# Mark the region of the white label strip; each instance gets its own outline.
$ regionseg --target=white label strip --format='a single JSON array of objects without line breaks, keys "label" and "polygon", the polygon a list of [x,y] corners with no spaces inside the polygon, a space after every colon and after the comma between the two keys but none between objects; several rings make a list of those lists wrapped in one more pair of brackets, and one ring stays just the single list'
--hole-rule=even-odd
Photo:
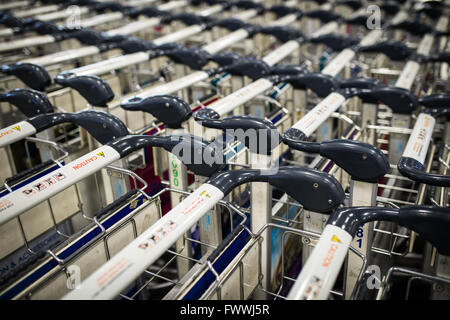
[{"label": "white label strip", "polygon": [[0,52],[5,52],[20,49],[27,48],[27,47],[39,45],[51,43],[55,41],[54,37],[50,35],[46,35],[42,36],[32,37],[28,38],[15,40],[2,43],[0,43]]},{"label": "white label strip", "polygon": [[202,47],[202,49],[206,51],[211,54],[215,54],[228,47],[235,43],[247,38],[249,34],[246,30],[242,29],[239,29],[221,38]]},{"label": "white label strip", "polygon": [[330,62],[327,65],[322,71],[323,74],[326,74],[334,77],[338,75],[348,63],[352,60],[355,55],[355,52],[351,49],[347,48],[342,51]]},{"label": "white label strip", "polygon": [[289,300],[326,300],[334,284],[347,254],[352,238],[347,232],[333,225],[327,225],[324,230],[318,242],[314,248],[310,256],[304,265],[298,277],[287,298]]},{"label": "white label strip", "polygon": [[422,164],[424,164],[425,159],[428,149],[433,131],[436,120],[431,116],[427,114],[421,113],[418,117],[414,126],[413,131],[410,136],[406,147],[402,156],[408,158],[412,158],[418,161]]},{"label": "white label strip", "polygon": [[296,0],[289,0],[291,1],[284,2],[283,6],[284,5],[288,7],[294,7],[298,5],[298,1]]},{"label": "white label strip", "polygon": [[270,66],[272,66],[276,64],[284,59],[291,54],[300,47],[300,44],[296,41],[292,40],[285,43],[276,49],[272,51],[264,57],[261,59],[264,61]]},{"label": "white label strip", "polygon": [[71,162],[65,166],[52,172],[33,182],[8,194],[0,199],[0,225],[1,225],[14,218],[29,209],[48,199],[54,195],[60,192],[115,161],[121,158],[119,153],[109,146],[103,146]]},{"label": "white label strip", "polygon": [[337,30],[338,30],[338,23],[336,22],[329,22],[312,34],[312,37],[317,37],[326,34],[334,32]]},{"label": "white label strip", "polygon": [[420,64],[414,61],[408,61],[401,73],[395,84],[396,87],[404,88],[409,90],[411,87],[418,73],[420,68]]},{"label": "white label strip", "polygon": [[448,17],[441,17],[438,22],[436,28],[436,30],[441,31],[445,31],[447,29],[448,21]]},{"label": "white label strip", "polygon": [[13,29],[9,28],[4,28],[6,29],[1,29],[0,32],[0,37],[4,37],[9,36],[14,34],[14,33]]},{"label": "white label strip", "polygon": [[274,21],[270,23],[270,26],[285,26],[290,24],[296,21],[297,19],[297,15],[295,14],[289,14],[279,19]]},{"label": "white label strip", "polygon": [[135,33],[155,26],[159,24],[161,20],[161,19],[156,17],[154,18],[144,19],[133,22],[123,26],[116,29],[110,30],[104,33],[108,36],[123,35],[127,35]]},{"label": "white label strip", "polygon": [[250,9],[236,14],[232,17],[241,20],[247,20],[252,18],[256,16],[259,13],[254,9]]},{"label": "white label strip", "polygon": [[68,300],[90,300],[94,299],[99,300],[112,299],[116,297],[149,266],[155,262],[171,245],[187,231],[207,212],[219,201],[223,198],[224,194],[217,188],[208,184],[203,184],[184,200],[123,249],[85,280],[81,284],[80,288],[73,290],[66,295],[63,299]]},{"label": "white label strip", "polygon": [[208,107],[214,110],[221,115],[224,115],[231,111],[236,107],[239,106],[255,97],[260,94],[264,93],[268,89],[272,88],[273,83],[266,79],[261,78],[223,98],[209,105]]},{"label": "white label strip", "polygon": [[337,110],[345,101],[345,97],[338,93],[331,93],[303,117],[292,127],[300,130],[308,136],[310,136],[325,120],[329,118],[331,114]]},{"label": "white label strip", "polygon": [[400,23],[409,18],[408,14],[404,11],[401,11],[397,13],[391,21],[391,24],[395,25]]},{"label": "white label strip", "polygon": [[209,77],[207,73],[202,71],[198,71],[188,75],[170,82],[157,86],[148,89],[136,95],[137,97],[144,98],[156,95],[170,94],[190,86],[198,82],[206,79]]},{"label": "white label strip", "polygon": [[0,4],[0,10],[4,10],[15,9],[21,7],[26,6],[30,4],[28,1],[16,1],[12,2],[3,4]]},{"label": "white label strip", "polygon": [[434,38],[432,35],[428,34],[426,34],[422,39],[417,50],[417,53],[420,54],[427,56],[428,56],[431,50],[431,48],[433,44]]},{"label": "white label strip", "polygon": [[32,16],[46,13],[58,10],[60,6],[56,5],[47,5],[49,6],[44,6],[32,9],[19,11],[14,14],[15,16],[20,18],[24,18]]},{"label": "white label strip", "polygon": [[4,147],[13,143],[21,140],[36,133],[36,128],[26,121],[22,121],[7,127],[0,130],[0,147]]},{"label": "white label strip", "polygon": [[219,4],[218,4],[211,6],[211,7],[201,11],[199,14],[201,16],[205,17],[213,15],[222,11],[223,10],[223,6]]},{"label": "white label strip", "polygon": [[366,46],[375,44],[381,37],[383,33],[384,32],[380,29],[376,29],[371,31],[362,39],[361,40],[359,44],[362,46]]},{"label": "white label strip", "polygon": [[100,25],[106,23],[119,20],[123,18],[123,14],[120,12],[110,12],[112,13],[107,13],[98,15],[87,19],[83,19],[81,22],[81,26],[86,27],[92,27]]},{"label": "white label strip", "polygon": [[166,43],[175,42],[184,39],[188,38],[203,31],[205,27],[202,25],[193,25],[188,27],[187,27],[177,31],[173,33],[168,34],[164,36],[153,40],[154,45],[161,45]]},{"label": "white label strip", "polygon": [[156,2],[156,0],[131,0],[126,2],[125,5],[130,6],[140,6],[150,4]]},{"label": "white label strip", "polygon": [[64,62],[83,57],[99,53],[98,47],[94,46],[88,46],[64,51],[62,51],[51,54],[35,58],[25,59],[20,62],[26,63],[30,63],[37,64],[42,66],[46,66]]},{"label": "white label strip", "polygon": [[183,1],[171,1],[161,5],[157,8],[163,11],[168,11],[183,7],[187,5],[188,5],[188,1],[187,1],[181,0]]},{"label": "white label strip", "polygon": [[146,52],[138,52],[130,54],[124,55],[106,60],[101,61],[96,63],[66,71],[62,73],[72,73],[78,76],[85,75],[101,75],[114,70],[122,68],[142,62],[148,61],[150,55]]},{"label": "white label strip", "polygon": [[[61,11],[44,14],[35,16],[36,19],[44,21],[50,21],[67,18],[73,15],[73,12],[70,10],[63,10],[65,11]],[[81,7],[77,14],[85,14],[89,11],[87,7]]]}]

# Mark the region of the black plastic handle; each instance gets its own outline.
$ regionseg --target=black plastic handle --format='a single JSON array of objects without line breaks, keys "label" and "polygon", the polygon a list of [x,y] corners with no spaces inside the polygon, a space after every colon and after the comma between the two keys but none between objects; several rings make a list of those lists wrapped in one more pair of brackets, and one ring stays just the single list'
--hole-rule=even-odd
[{"label": "black plastic handle", "polygon": [[147,147],[161,147],[177,156],[187,167],[191,171],[197,175],[209,177],[223,169],[225,166],[225,158],[223,152],[223,147],[192,135],[151,136],[145,135],[128,135],[108,143],[108,145],[116,150],[122,158],[137,150]]},{"label": "black plastic handle", "polygon": [[416,20],[406,20],[396,24],[392,24],[388,26],[388,28],[393,29],[397,29],[406,31],[410,33],[411,34],[418,35],[422,36],[428,33],[432,33],[434,29],[430,26],[424,23],[420,22]]},{"label": "black plastic handle", "polygon": [[71,33],[70,34],[71,37],[76,39],[82,43],[88,45],[98,45],[104,42],[105,40],[103,36],[99,31],[89,28],[83,28],[83,29],[75,31]]},{"label": "black plastic handle", "polygon": [[132,18],[136,18],[140,15],[143,15],[150,18],[155,17],[157,17],[169,15],[169,12],[163,11],[154,6],[145,6],[147,7],[131,9],[128,13],[128,15]]},{"label": "black plastic handle", "polygon": [[450,230],[450,210],[447,208],[423,206],[408,206],[398,209],[375,207],[352,207],[339,209],[331,215],[327,223],[338,226],[354,237],[359,227],[368,222],[375,221],[390,221],[395,222],[416,232],[422,237],[434,245],[441,254],[450,255],[450,233],[447,231]]},{"label": "black plastic handle", "polygon": [[128,129],[119,118],[106,112],[90,110],[74,113],[56,113],[39,115],[35,117],[25,120],[28,122],[34,127],[35,127],[37,132],[41,131],[62,123],[73,123],[87,130],[96,140],[102,144],[105,144],[115,139],[128,135]]},{"label": "black plastic handle", "polygon": [[270,76],[269,80],[276,84],[284,82],[291,84],[295,89],[304,90],[309,89],[316,93],[320,97],[325,97],[331,93],[339,89],[340,87],[338,80],[331,76],[321,73],[308,72],[310,73],[296,74],[298,75],[290,74],[283,75],[277,76]]},{"label": "black plastic handle", "polygon": [[336,6],[346,6],[355,11],[361,8],[362,6],[362,5],[361,1],[355,0],[341,0],[336,3]]},{"label": "black plastic handle", "polygon": [[353,46],[359,43],[360,39],[350,37],[345,35],[332,33],[326,34],[314,37],[308,39],[308,42],[312,43],[316,43],[323,44],[335,51],[341,51],[345,49]]},{"label": "black plastic handle", "polygon": [[398,223],[403,226],[415,231],[422,237],[435,246],[439,253],[446,255],[450,255],[450,247],[449,243],[450,239],[450,209],[446,208],[426,206],[408,206],[406,207],[400,207],[399,214]]},{"label": "black plastic handle", "polygon": [[129,7],[125,6],[122,4],[118,2],[114,1],[107,1],[105,2],[98,2],[94,5],[93,6],[94,10],[95,10],[102,13],[103,12],[109,11],[116,12],[125,12],[127,11]]},{"label": "black plastic handle", "polygon": [[283,42],[283,43],[291,40],[295,40],[301,38],[303,38],[303,34],[297,29],[290,28],[282,26],[265,26],[267,27],[263,27],[258,31],[261,33],[267,35],[271,35],[275,37],[278,41]]},{"label": "black plastic handle", "polygon": [[342,204],[345,198],[345,194],[339,182],[332,176],[326,173],[313,169],[301,167],[288,166],[279,167],[274,173],[251,169],[235,170],[227,171],[217,174],[207,181],[208,184],[212,184],[219,189],[226,195],[239,185],[251,182],[266,182],[283,191],[297,201],[307,210],[324,213],[330,212]]},{"label": "black plastic handle", "polygon": [[448,64],[450,64],[450,52],[442,52],[437,55],[430,56],[428,59],[428,61],[433,62],[444,62]]},{"label": "black plastic handle", "polygon": [[53,23],[46,21],[36,20],[35,19],[33,24],[30,20],[30,23],[27,29],[30,29],[41,35],[50,35],[57,34],[61,32],[63,32],[63,30]]},{"label": "black plastic handle", "polygon": [[389,163],[383,152],[373,145],[358,141],[343,139],[336,139],[325,141],[318,143],[309,142],[305,141],[305,136],[300,130],[293,128],[289,128],[282,136],[283,142],[293,149],[310,153],[318,153],[322,156],[331,160],[344,170],[351,176],[353,180],[375,183],[386,174],[390,171]]},{"label": "black plastic handle", "polygon": [[423,97],[419,100],[420,104],[428,108],[441,108],[450,107],[450,93],[436,93],[438,94],[433,94]]},{"label": "black plastic handle", "polygon": [[246,27],[250,25],[246,22],[236,18],[227,18],[215,21],[211,21],[208,25],[209,28],[215,27],[219,27],[224,28],[230,31],[235,31]]},{"label": "black plastic handle", "polygon": [[173,61],[180,64],[186,65],[195,70],[199,70],[208,63],[210,58],[210,54],[206,51],[201,48],[197,47],[192,47],[188,48],[183,47],[175,49],[165,51],[164,55],[168,57]]},{"label": "black plastic handle", "polygon": [[235,52],[229,51],[225,51],[212,55],[210,58],[210,60],[216,63],[220,66],[227,66],[233,64],[244,58],[242,56]]},{"label": "black plastic handle", "polygon": [[223,130],[229,136],[230,136],[244,144],[252,153],[264,154],[268,154],[279,145],[281,140],[278,130],[270,121],[251,116],[233,116],[219,119],[220,116],[211,109],[205,108],[194,113],[194,119],[199,122],[203,126]]},{"label": "black plastic handle", "polygon": [[423,164],[415,159],[406,157],[401,157],[397,165],[399,172],[403,175],[414,181],[430,185],[445,187],[450,187],[450,176],[430,173],[422,172]]},{"label": "black plastic handle", "polygon": [[108,102],[112,101],[114,98],[114,93],[109,85],[106,81],[99,77],[95,76],[71,76],[71,74],[62,74],[55,76],[54,81],[60,85],[69,87],[75,90],[85,99],[93,106],[102,107],[106,107]]},{"label": "black plastic handle", "polygon": [[[118,40],[114,47],[116,48],[120,48],[125,54],[129,54],[137,52],[148,51],[155,48],[155,45],[149,41],[132,37],[127,37],[127,39],[124,39],[120,38],[115,40]],[[115,37],[116,39],[116,35],[112,38],[108,39],[108,41],[113,42]]]},{"label": "black plastic handle", "polygon": [[182,13],[181,13],[170,15],[164,18],[164,23],[169,23],[175,21],[180,21],[189,26],[194,25],[200,25],[204,23],[207,23],[210,19],[210,18],[194,14],[192,13],[184,12]]},{"label": "black plastic handle", "polygon": [[314,10],[307,12],[304,13],[304,15],[310,18],[315,18],[320,20],[321,22],[326,23],[333,21],[338,21],[342,18],[338,15],[331,12],[332,11],[317,9],[319,10]]},{"label": "black plastic handle", "polygon": [[397,41],[387,40],[389,41],[384,41],[371,45],[358,47],[358,51],[361,52],[382,53],[384,54],[394,61],[402,61],[406,59],[411,56],[414,52],[414,50],[408,47],[403,43]]},{"label": "black plastic handle", "polygon": [[264,6],[262,4],[254,2],[250,0],[239,0],[235,2],[233,2],[233,6],[239,8],[247,10],[250,9],[264,10]]},{"label": "black plastic handle", "polygon": [[13,75],[19,79],[29,87],[36,90],[43,91],[51,84],[51,78],[47,71],[41,66],[35,64],[27,63],[22,63],[18,62],[18,63],[7,65],[3,65],[0,67],[0,71],[8,75]]},{"label": "black plastic handle", "polygon": [[55,110],[45,94],[41,92],[35,90],[29,89],[14,89],[12,91],[0,94],[0,101],[4,102],[8,102],[12,104],[18,108],[26,117],[33,117],[37,115],[51,113]]},{"label": "black plastic handle", "polygon": [[270,74],[270,66],[264,61],[260,59],[244,57],[240,59],[236,62],[213,71],[214,72],[210,75],[224,72],[227,72],[236,76],[246,76],[254,80],[258,79],[269,74]]},{"label": "black plastic handle", "polygon": [[171,95],[160,95],[144,98],[134,97],[121,102],[121,107],[127,110],[134,111],[139,110],[153,115],[157,119],[165,124],[170,128],[180,128],[183,122],[189,119],[192,114],[189,104],[179,97]]},{"label": "black plastic handle", "polygon": [[305,65],[297,65],[285,63],[283,63],[275,66],[271,67],[271,74],[274,75],[296,75],[310,72]]},{"label": "black plastic handle", "polygon": [[14,29],[17,28],[21,29],[24,27],[23,20],[16,17],[8,13],[6,14],[4,14],[0,19],[0,24],[5,26],[5,27]]},{"label": "black plastic handle", "polygon": [[280,5],[274,5],[267,9],[267,11],[274,12],[278,19],[279,18],[285,16],[289,14],[295,14],[293,13],[299,14],[302,12],[297,8],[293,7],[289,7],[284,5],[278,4]]},{"label": "black plastic handle", "polygon": [[377,80],[373,78],[368,78],[360,77],[358,78],[352,78],[340,80],[340,88],[352,88],[367,89],[371,89],[376,87],[381,86],[381,83]]},{"label": "black plastic handle", "polygon": [[353,96],[357,96],[362,99],[370,102],[379,101],[384,104],[391,108],[394,113],[401,114],[410,114],[419,107],[419,101],[415,95],[408,90],[403,88],[386,86],[376,86],[371,89],[343,89],[342,94],[348,98]]}]

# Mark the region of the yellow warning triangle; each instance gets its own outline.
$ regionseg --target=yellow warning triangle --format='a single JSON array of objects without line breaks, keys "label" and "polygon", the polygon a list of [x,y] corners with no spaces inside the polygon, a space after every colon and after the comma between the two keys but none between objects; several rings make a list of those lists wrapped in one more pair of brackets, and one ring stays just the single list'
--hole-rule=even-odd
[{"label": "yellow warning triangle", "polygon": [[18,131],[21,131],[20,126],[16,126],[14,127],[12,128]]},{"label": "yellow warning triangle", "polygon": [[99,152],[99,153],[96,154],[103,157],[105,157],[104,153],[103,152]]},{"label": "yellow warning triangle", "polygon": [[332,240],[334,242],[342,243],[340,239],[335,235],[333,235]]}]

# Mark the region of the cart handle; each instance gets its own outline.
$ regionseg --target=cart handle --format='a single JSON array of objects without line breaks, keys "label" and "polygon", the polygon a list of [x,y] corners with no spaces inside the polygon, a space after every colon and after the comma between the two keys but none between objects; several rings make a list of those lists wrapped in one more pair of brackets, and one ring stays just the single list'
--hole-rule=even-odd
[{"label": "cart handle", "polygon": [[372,45],[362,46],[358,48],[358,52],[382,53],[394,61],[401,61],[406,59],[411,56],[414,52],[414,50],[408,47],[403,43],[398,41],[386,40],[388,41],[383,41]]},{"label": "cart handle", "polygon": [[425,239],[435,246],[440,253],[446,255],[450,255],[450,235],[448,231],[450,227],[450,215],[447,209],[437,207],[411,206],[398,209],[378,207],[354,207],[338,209],[331,215],[323,232],[312,253],[304,265],[301,272],[288,296],[288,299],[326,299],[346,258],[349,247],[359,227],[368,222],[375,221],[392,221],[417,232]]},{"label": "cart handle", "polygon": [[147,98],[134,97],[122,102],[120,104],[123,109],[131,111],[141,111],[152,114],[157,119],[165,124],[170,128],[180,128],[183,122],[189,119],[192,114],[192,111],[188,103],[187,103],[182,99],[176,96],[170,95],[158,95],[156,96],[151,96]]},{"label": "cart handle", "polygon": [[61,85],[69,87],[75,90],[93,106],[100,107],[107,107],[107,103],[114,99],[114,94],[111,88],[107,82],[101,78],[97,76],[80,76],[72,77],[64,75],[57,75],[54,79],[55,82]]},{"label": "cart handle", "polygon": [[387,27],[393,29],[398,29],[406,31],[412,34],[414,34],[422,36],[428,33],[432,33],[434,31],[433,27],[430,26],[424,23],[420,22],[416,20],[410,21],[412,20],[405,20],[395,24],[391,24],[391,25]]},{"label": "cart handle", "polygon": [[0,102],[8,102],[14,105],[27,117],[33,117],[42,114],[53,113],[54,109],[52,105],[45,94],[41,92],[35,90],[29,89],[15,89],[5,93],[0,93]]},{"label": "cart handle", "polygon": [[220,190],[226,195],[239,185],[252,182],[266,182],[282,190],[302,205],[304,209],[322,213],[328,213],[335,209],[342,204],[345,198],[345,194],[339,182],[331,175],[327,173],[313,169],[304,167],[288,166],[281,166],[276,173],[268,174],[261,170],[255,169],[231,170],[219,173],[210,178],[206,183],[214,186]]},{"label": "cart handle", "polygon": [[51,80],[50,76],[44,67],[35,64],[27,63],[22,63],[17,63],[6,65],[2,65],[0,68],[0,72],[17,77],[29,87],[36,90],[43,91],[51,84]]},{"label": "cart handle", "polygon": [[44,114],[25,120],[35,128],[37,132],[50,128],[58,124],[70,122],[80,126],[85,129],[98,141],[102,144],[104,144],[120,137],[128,135],[128,129],[118,117],[102,111],[90,110],[87,110],[76,113],[60,113]]},{"label": "cart handle", "polygon": [[279,133],[275,125],[271,121],[251,116],[233,116],[220,119],[220,115],[212,109],[206,108],[194,112],[194,119],[199,122],[204,127],[219,129],[224,131],[235,139],[241,142],[249,149],[251,153],[265,154],[269,154],[280,144],[281,138]]},{"label": "cart handle", "polygon": [[303,35],[301,31],[297,29],[287,27],[283,26],[265,26],[267,27],[263,27],[258,31],[261,33],[267,35],[272,35],[278,40],[283,43],[291,40],[302,39]]},{"label": "cart handle", "polygon": [[347,48],[352,47],[356,45],[360,42],[360,39],[340,34],[330,33],[322,35],[308,39],[309,42],[323,44],[335,51],[341,51]]},{"label": "cart handle", "polygon": [[161,147],[178,157],[188,169],[197,175],[209,177],[216,173],[224,168],[226,164],[225,157],[223,153],[223,147],[192,135],[149,136],[147,135],[128,135],[107,143],[107,145],[116,150],[122,158],[141,148],[150,147]]},{"label": "cart handle", "polygon": [[450,255],[450,246],[448,245],[450,240],[450,234],[448,231],[450,227],[450,214],[447,208],[431,206],[406,206],[399,209],[395,209],[378,207],[358,207],[342,208],[335,211],[330,217],[327,223],[338,227],[346,231],[353,237],[356,235],[359,227],[368,222],[382,220],[395,222],[402,226],[417,232],[436,247],[439,252],[445,255]]},{"label": "cart handle", "polygon": [[298,14],[299,16],[303,14],[302,13],[300,9],[293,7],[286,6],[284,5],[279,4],[275,5],[270,6],[272,7],[267,8],[267,10],[276,14],[277,18],[280,18],[286,15],[291,14]]},{"label": "cart handle", "polygon": [[319,9],[315,10],[314,10],[307,12],[305,12],[304,15],[310,18],[314,18],[318,19],[322,22],[327,23],[333,21],[337,21],[341,18],[339,15],[327,10]]}]

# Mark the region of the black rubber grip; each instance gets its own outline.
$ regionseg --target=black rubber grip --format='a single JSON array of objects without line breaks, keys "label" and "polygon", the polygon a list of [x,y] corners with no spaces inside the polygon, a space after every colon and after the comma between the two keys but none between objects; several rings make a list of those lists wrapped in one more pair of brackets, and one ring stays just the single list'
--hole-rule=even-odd
[{"label": "black rubber grip", "polygon": [[133,189],[120,197],[97,212],[95,216],[98,220],[102,219],[104,216],[111,212],[116,210],[125,203],[131,199],[134,195],[138,193],[138,189]]},{"label": "black rubber grip", "polygon": [[232,241],[239,233],[243,228],[243,227],[240,223],[232,232],[228,234],[228,235],[210,255],[208,256],[207,261],[212,262],[220,255],[228,244],[232,242]]},{"label": "black rubber grip", "polygon": [[5,183],[9,186],[11,186],[18,182],[26,177],[30,176],[52,165],[57,164],[52,160],[48,160],[44,162],[25,170],[13,176],[6,179],[5,178]]}]

